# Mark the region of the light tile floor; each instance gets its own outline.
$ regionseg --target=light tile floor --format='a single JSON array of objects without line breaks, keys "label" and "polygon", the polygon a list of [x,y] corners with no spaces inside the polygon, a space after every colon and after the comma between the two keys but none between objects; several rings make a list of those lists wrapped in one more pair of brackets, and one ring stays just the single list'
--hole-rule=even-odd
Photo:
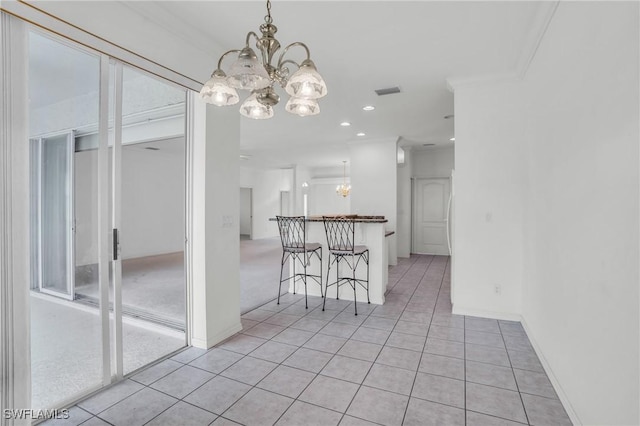
[{"label": "light tile floor", "polygon": [[310,298],[308,311],[300,295],[286,295],[279,306],[272,302],[242,316],[244,331],[208,351],[190,348],[74,406],[65,424],[160,425],[414,425],[567,425],[571,422],[553,389],[520,323],[451,315],[449,257],[413,256],[390,269],[388,294],[384,306],[359,304],[357,317],[353,315],[353,303],[328,298],[326,311],[322,311],[320,298]]}]

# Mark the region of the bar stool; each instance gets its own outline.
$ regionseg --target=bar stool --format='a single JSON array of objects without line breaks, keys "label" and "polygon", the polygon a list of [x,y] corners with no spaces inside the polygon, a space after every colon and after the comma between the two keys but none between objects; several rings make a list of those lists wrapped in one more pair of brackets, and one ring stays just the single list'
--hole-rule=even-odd
[{"label": "bar stool", "polygon": [[[358,284],[366,290],[368,303],[370,304],[369,295],[369,251],[366,246],[358,245],[354,245],[355,233],[355,219],[345,218],[336,218],[323,216],[323,221],[330,255],[328,264],[327,275],[325,290],[325,296],[328,296],[328,287],[336,284],[336,299],[339,299],[339,289],[341,285],[348,284],[353,288],[354,294],[354,299],[355,315],[357,315],[357,310],[356,289]],[[356,278],[356,270],[360,261],[364,261],[366,265],[367,275],[366,280]],[[350,268],[352,272],[351,276],[339,276],[339,266],[342,261],[345,264]],[[329,284],[330,271],[332,264],[336,264],[336,281]],[[325,307],[326,297],[323,303],[323,312]]]},{"label": "bar stool", "polygon": [[[301,278],[305,287],[305,307],[308,308],[307,299],[307,278],[313,278],[320,286],[321,296],[324,297],[322,291],[322,247],[320,243],[306,243],[306,222],[304,216],[289,217],[281,216],[276,216],[283,249],[278,297],[277,303],[279,304],[282,283],[293,278],[294,295],[296,290],[296,280]],[[307,268],[310,264],[311,257],[315,254],[320,262],[320,275],[307,274]],[[283,279],[283,270],[287,259],[292,258],[293,275]],[[296,273],[296,261],[302,264],[303,268],[303,273]]]}]

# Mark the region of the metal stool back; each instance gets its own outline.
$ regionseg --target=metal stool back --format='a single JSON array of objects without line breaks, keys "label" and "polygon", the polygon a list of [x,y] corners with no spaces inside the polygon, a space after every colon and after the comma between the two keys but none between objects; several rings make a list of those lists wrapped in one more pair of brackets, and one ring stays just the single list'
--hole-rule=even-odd
[{"label": "metal stool back", "polygon": [[[348,284],[353,288],[354,294],[354,301],[355,315],[357,315],[357,310],[356,289],[358,284],[366,290],[368,303],[370,303],[369,294],[369,249],[365,246],[358,246],[354,244],[355,238],[355,219],[351,218],[336,218],[323,216],[323,220],[327,242],[330,254],[327,271],[327,276],[325,288],[325,297],[327,294],[329,286],[336,285],[336,299],[339,299],[339,287],[343,284]],[[367,277],[363,279],[356,278],[356,270],[360,261],[364,261],[366,265]],[[340,276],[339,271],[339,266],[341,262],[345,263],[352,271],[351,276]],[[329,284],[330,271],[332,264],[336,264],[336,281]],[[324,311],[326,301],[326,296],[323,302],[323,309]]]},{"label": "metal stool back", "polygon": [[[281,288],[282,282],[294,279],[293,283],[294,295],[296,291],[296,280],[301,278],[305,287],[305,305],[308,309],[307,298],[307,278],[313,278],[320,286],[321,296],[323,296],[322,289],[322,246],[318,243],[306,243],[306,221],[304,216],[287,217],[283,216],[276,216],[283,249],[278,297],[278,305],[280,301]],[[307,268],[310,264],[310,261],[313,254],[317,256],[320,262],[320,275],[307,274]],[[288,259],[292,260],[293,275],[283,279],[283,271],[285,263]],[[296,273],[296,262],[302,263],[303,273]]]}]

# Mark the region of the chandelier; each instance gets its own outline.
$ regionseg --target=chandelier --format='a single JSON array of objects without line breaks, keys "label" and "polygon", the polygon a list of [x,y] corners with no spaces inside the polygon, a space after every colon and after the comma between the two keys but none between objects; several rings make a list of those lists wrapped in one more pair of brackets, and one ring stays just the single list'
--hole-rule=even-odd
[{"label": "chandelier", "polygon": [[351,186],[346,184],[346,161],[343,161],[344,165],[343,166],[343,184],[337,186],[336,191],[337,194],[343,196],[341,197],[346,197],[350,194]]},{"label": "chandelier", "polygon": [[[227,51],[220,57],[216,68],[201,90],[200,95],[205,102],[220,106],[236,105],[240,100],[236,89],[250,90],[250,95],[240,106],[240,112],[243,116],[254,119],[266,119],[274,116],[273,107],[279,102],[280,97],[273,88],[276,83],[283,87],[290,97],[285,107],[286,111],[301,116],[311,116],[319,113],[319,106],[317,100],[327,94],[327,87],[310,57],[310,50],[304,43],[296,42],[287,45],[280,54],[277,61],[272,62],[281,46],[278,40],[274,37],[277,29],[271,16],[271,1],[266,2],[267,13],[264,23],[260,26],[261,38],[253,30],[247,34],[244,49]],[[291,59],[283,58],[292,47],[302,47],[306,53],[306,59],[299,64]],[[228,71],[228,76],[221,68],[223,58],[237,52],[237,58]],[[256,40],[256,47],[260,54],[260,62],[255,52],[249,45],[252,35]],[[295,65],[297,69],[291,76],[288,65]]]}]

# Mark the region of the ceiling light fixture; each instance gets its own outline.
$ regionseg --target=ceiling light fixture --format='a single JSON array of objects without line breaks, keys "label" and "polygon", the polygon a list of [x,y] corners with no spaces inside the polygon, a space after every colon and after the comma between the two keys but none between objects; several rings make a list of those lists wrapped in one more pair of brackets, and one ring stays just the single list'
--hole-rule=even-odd
[{"label": "ceiling light fixture", "polygon": [[343,127],[346,127],[351,126],[351,123],[346,121],[342,122],[339,124]]},{"label": "ceiling light fixture", "polygon": [[361,108],[365,111],[371,111],[375,110],[375,107],[371,105],[368,105]]},{"label": "ceiling light fixture", "polygon": [[455,137],[451,137],[453,138],[450,138],[450,141],[455,141]]},{"label": "ceiling light fixture", "polygon": [[[288,112],[301,116],[315,115],[319,113],[319,106],[317,100],[327,94],[327,87],[310,57],[310,50],[303,42],[295,42],[288,45],[282,50],[275,65],[271,63],[281,46],[275,35],[277,29],[271,16],[271,1],[266,1],[267,14],[264,19],[265,23],[260,26],[261,38],[253,30],[247,34],[245,48],[227,51],[220,57],[216,68],[201,90],[200,95],[205,102],[220,106],[229,106],[239,103],[239,97],[236,89],[250,90],[251,94],[242,104],[240,112],[243,116],[254,119],[267,119],[274,115],[273,108],[281,99],[274,89],[276,82],[291,96],[285,108]],[[294,47],[302,47],[306,53],[306,59],[299,64],[291,59],[283,59],[287,52]],[[221,67],[222,61],[228,54],[238,53],[237,60],[230,66],[228,77]],[[256,39],[256,47],[260,54],[260,60],[253,49],[248,45],[252,36]],[[291,76],[288,64],[296,65],[297,69]]]},{"label": "ceiling light fixture", "polygon": [[361,137],[365,136],[366,134],[364,132],[360,132],[356,134],[356,136]]},{"label": "ceiling light fixture", "polygon": [[347,197],[350,194],[351,186],[346,184],[346,162],[348,161],[343,161],[343,184],[337,186],[336,191],[337,195],[339,195],[343,197]]}]

